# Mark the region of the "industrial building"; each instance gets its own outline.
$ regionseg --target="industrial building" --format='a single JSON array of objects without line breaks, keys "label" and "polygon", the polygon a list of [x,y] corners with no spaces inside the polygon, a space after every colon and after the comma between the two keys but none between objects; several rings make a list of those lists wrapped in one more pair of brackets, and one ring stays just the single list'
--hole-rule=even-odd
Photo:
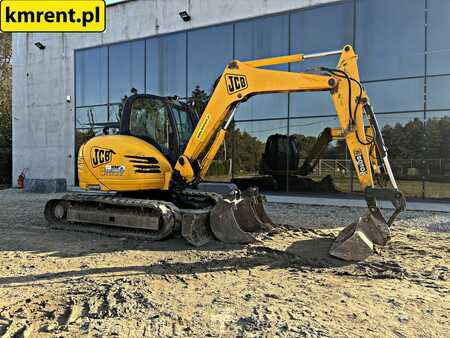
[{"label": "industrial building", "polygon": [[[340,49],[347,44],[353,45],[359,56],[361,78],[376,112],[391,153],[391,161],[401,189],[407,196],[431,198],[450,198],[450,40],[449,1],[445,0],[207,0],[130,0],[108,5],[106,14],[107,27],[104,33],[16,33],[13,37],[13,183],[25,167],[28,177],[47,180],[66,179],[68,186],[76,184],[76,149],[88,137],[103,133],[104,125],[119,120],[122,98],[131,95],[131,90],[159,95],[176,95],[187,100],[202,91],[208,94],[215,79],[232,59],[246,60],[299,53],[314,53]],[[236,177],[260,176],[260,160],[267,138],[272,134],[293,135],[299,143],[300,154],[324,128],[337,126],[337,119],[327,92],[314,93],[272,94],[253,98],[239,107],[226,149],[212,169],[211,179],[227,180]],[[339,191],[359,191],[346,152],[337,145],[329,148],[314,174],[318,179],[331,174]],[[284,70],[302,71],[320,66],[333,67],[338,63],[335,56],[277,67]],[[277,190],[297,192],[288,184]],[[283,175],[290,176],[288,169]]]}]

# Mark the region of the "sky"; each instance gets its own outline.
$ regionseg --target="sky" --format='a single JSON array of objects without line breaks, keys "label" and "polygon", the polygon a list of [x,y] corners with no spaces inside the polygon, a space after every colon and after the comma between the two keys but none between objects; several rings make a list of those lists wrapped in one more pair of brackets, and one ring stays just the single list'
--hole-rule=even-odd
[{"label": "sky", "polygon": [[117,2],[123,1],[125,0],[105,0],[106,4],[109,4]]}]

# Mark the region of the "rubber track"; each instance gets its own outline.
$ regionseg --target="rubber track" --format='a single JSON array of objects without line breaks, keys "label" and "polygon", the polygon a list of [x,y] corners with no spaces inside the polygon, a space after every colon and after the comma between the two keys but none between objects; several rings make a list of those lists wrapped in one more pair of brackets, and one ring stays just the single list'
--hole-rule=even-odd
[{"label": "rubber track", "polygon": [[[93,233],[110,237],[114,237],[143,240],[160,240],[168,236],[175,231],[180,233],[182,214],[190,211],[187,209],[181,209],[171,202],[160,200],[152,200],[131,198],[117,197],[109,195],[103,196],[99,194],[95,195],[91,193],[80,193],[78,194],[69,194],[64,196],[58,200],[52,200],[48,202],[45,208],[45,215],[50,228],[54,229],[79,232],[88,233]],[[97,224],[79,223],[58,220],[52,217],[52,213],[50,209],[49,202],[64,201],[68,203],[106,204],[112,206],[140,208],[147,208],[157,213],[162,217],[164,222],[174,223],[162,234],[156,231],[141,229],[124,228]],[[199,197],[199,198],[206,197],[211,199],[211,208],[218,199],[222,198],[220,194],[190,190],[184,190],[182,194],[186,196]]]},{"label": "rubber track", "polygon": [[47,210],[49,203],[56,200],[49,201],[46,206],[46,218],[49,223],[49,227],[55,229],[83,232],[100,234],[111,237],[123,237],[133,239],[159,240],[169,236],[173,231],[181,226],[181,211],[171,202],[130,198],[96,195],[87,193],[85,194],[72,194],[66,195],[57,201],[65,201],[68,203],[93,204],[126,207],[150,209],[152,213],[163,218],[163,233],[156,231],[141,229],[124,228],[104,225],[83,223],[79,223],[57,220],[51,217],[51,211]]}]

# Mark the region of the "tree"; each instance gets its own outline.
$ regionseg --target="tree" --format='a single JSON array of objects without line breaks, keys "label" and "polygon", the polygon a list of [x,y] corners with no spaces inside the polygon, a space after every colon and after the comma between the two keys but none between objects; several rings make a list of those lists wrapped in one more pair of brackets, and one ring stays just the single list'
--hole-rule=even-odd
[{"label": "tree", "polygon": [[229,150],[229,145],[233,144],[233,168],[235,175],[247,174],[251,173],[254,174],[259,171],[260,160],[265,148],[265,143],[258,140],[258,138],[251,135],[247,131],[242,132],[239,128],[234,128],[234,124],[232,124],[229,129],[228,138],[231,142],[227,142],[227,153]]},{"label": "tree", "polygon": [[12,109],[11,92],[12,87],[11,78],[11,65],[10,61],[11,57],[11,33],[0,33],[0,147],[11,147],[12,143],[11,120],[12,122],[11,113]]},{"label": "tree", "polygon": [[[424,134],[424,128],[422,120],[415,118],[414,120],[407,122],[404,126],[400,123],[396,123],[393,127],[389,124],[383,127],[382,131],[383,137],[388,148],[389,156],[394,159],[419,159],[424,158],[425,154],[424,148],[426,141]],[[434,144],[440,144],[441,142],[442,138],[438,133],[431,142]],[[439,153],[435,153],[436,157],[440,157]]]},{"label": "tree", "polygon": [[203,90],[197,85],[193,91],[191,97],[188,98],[187,103],[195,108],[194,109],[194,110],[196,114],[200,117],[207,105],[209,98],[206,92]]},{"label": "tree", "polygon": [[436,159],[441,158],[450,159],[450,117],[446,117],[438,118],[429,118],[426,122],[426,134],[427,136],[425,145],[427,150],[425,154],[425,158],[432,158]]}]

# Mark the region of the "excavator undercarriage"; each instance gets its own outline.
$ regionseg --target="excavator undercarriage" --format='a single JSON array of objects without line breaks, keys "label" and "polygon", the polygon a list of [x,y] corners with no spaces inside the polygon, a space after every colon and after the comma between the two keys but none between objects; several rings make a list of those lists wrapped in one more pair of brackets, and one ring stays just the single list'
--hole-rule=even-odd
[{"label": "excavator undercarriage", "polygon": [[264,209],[262,198],[257,188],[250,188],[242,193],[236,189],[229,191],[225,197],[217,193],[188,189],[177,195],[165,200],[156,200],[133,197],[129,198],[114,194],[103,194],[87,193],[69,194],[58,199],[48,201],[45,207],[45,216],[51,228],[93,233],[114,237],[123,237],[132,239],[161,240],[175,233],[181,234],[184,239],[194,246],[202,246],[215,239],[228,243],[250,243],[257,240],[258,233],[266,233],[271,231],[275,225],[266,213]]}]

